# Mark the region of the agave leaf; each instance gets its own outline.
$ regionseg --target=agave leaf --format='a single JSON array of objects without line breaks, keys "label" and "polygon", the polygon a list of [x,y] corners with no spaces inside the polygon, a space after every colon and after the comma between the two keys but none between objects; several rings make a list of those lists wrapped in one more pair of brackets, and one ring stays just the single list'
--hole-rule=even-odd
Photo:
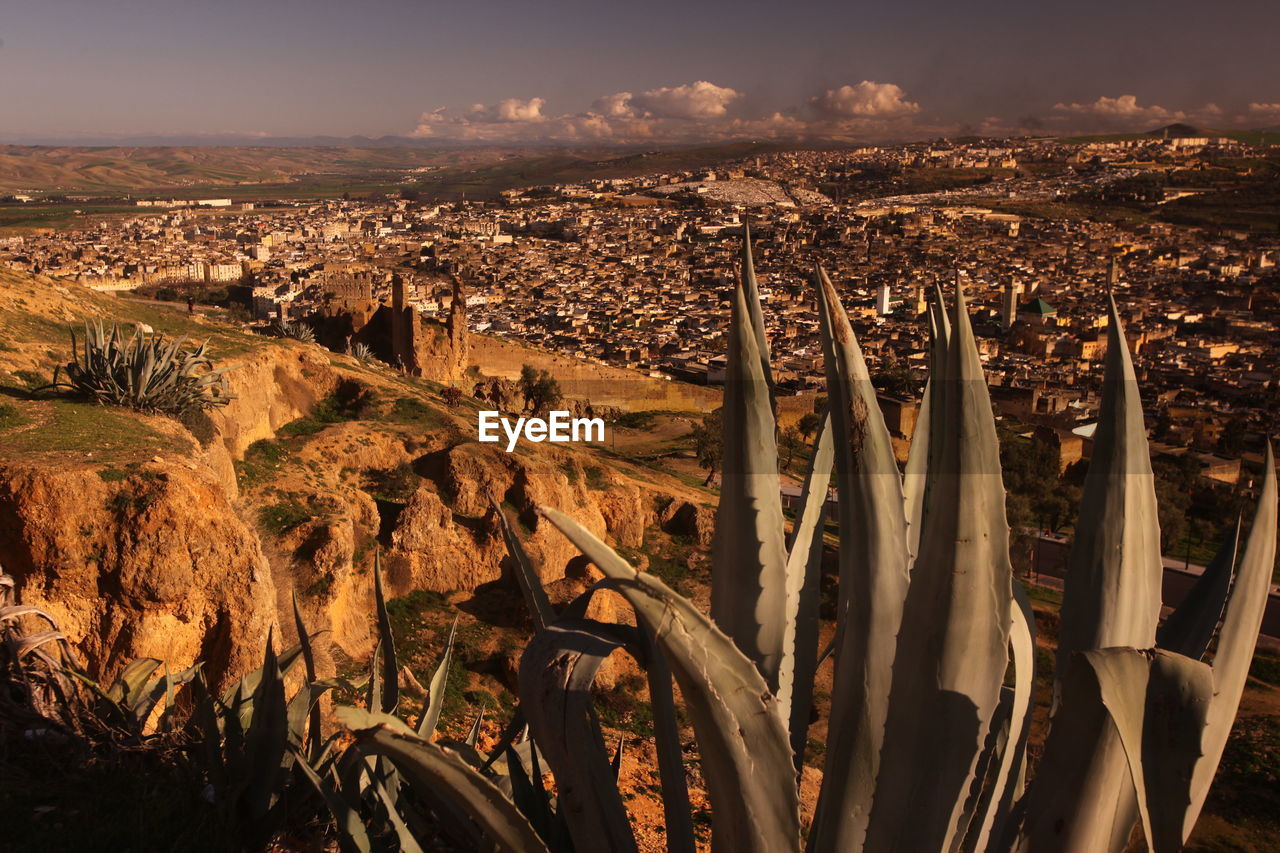
[{"label": "agave leaf", "polygon": [[147,695],[143,689],[157,668],[161,667],[162,661],[154,658],[138,658],[127,664],[107,691],[108,696],[123,707],[130,710]]},{"label": "agave leaf", "polygon": [[[957,290],[941,408],[948,429],[930,436],[939,440],[936,475],[925,506],[920,547],[903,611],[882,751],[893,760],[880,762],[866,844],[868,853],[896,850],[947,850],[959,824],[999,700],[1008,659],[1012,598],[1005,497],[1000,472],[998,443],[989,395],[962,292]],[[887,505],[900,512],[904,505],[900,496]]]},{"label": "agave leaf", "polygon": [[826,274],[817,268],[814,276],[818,299],[839,493],[840,573],[838,612],[841,618],[824,777],[810,838],[814,849],[859,849],[867,829],[885,729],[895,653],[908,584],[909,559],[903,490],[891,442],[863,356],[839,297]]},{"label": "agave leaf", "polygon": [[1068,558],[1057,663],[1059,677],[1075,652],[1112,647],[1152,648],[1161,604],[1162,565],[1156,495],[1136,376],[1114,300],[1109,298],[1110,317],[1103,393],[1091,459],[1085,481],[1076,536]]},{"label": "agave leaf", "polygon": [[749,225],[745,220],[743,226],[743,238],[741,252],[741,279],[746,298],[751,326],[756,338],[758,352],[760,357],[762,373],[768,386],[772,392],[773,384],[770,363],[770,349],[767,337],[759,290],[755,272],[750,243],[751,239]]},{"label": "agave leaf", "polygon": [[465,739],[466,745],[474,749],[476,747],[483,722],[486,708],[483,699],[480,708],[475,717]]},{"label": "agave leaf", "polygon": [[526,816],[534,830],[545,841],[550,835],[551,816],[535,794],[533,785],[529,778],[531,770],[527,770],[521,759],[511,747],[506,750],[507,782],[510,786],[510,798],[522,814]]},{"label": "agave leaf", "polygon": [[1200,813],[1219,764],[1235,718],[1253,657],[1268,598],[1268,590],[1276,557],[1277,543],[1277,497],[1276,464],[1271,443],[1267,442],[1264,477],[1254,518],[1221,626],[1213,666],[1214,695],[1211,703],[1203,744],[1204,756],[1196,767],[1191,791],[1192,799],[1184,835],[1188,835]]},{"label": "agave leaf", "polygon": [[625,744],[625,737],[619,736],[611,764],[611,768],[613,772],[615,784],[620,780],[621,767]]},{"label": "agave leaf", "polygon": [[19,660],[28,654],[37,651],[40,647],[50,642],[65,641],[67,637],[59,631],[51,629],[18,638],[15,643],[15,655]]},{"label": "agave leaf", "polygon": [[1008,751],[1014,691],[1010,686],[1002,686],[1000,699],[988,727],[986,742],[977,764],[964,805],[951,838],[949,853],[970,853],[981,849],[976,844],[976,837],[980,832],[980,824],[984,815],[993,808],[993,797],[1004,757]]},{"label": "agave leaf", "polygon": [[768,382],[762,368],[763,358],[751,319],[752,309],[741,281],[734,292],[723,409],[723,457],[722,480],[712,552],[711,613],[717,625],[757,666],[772,692],[789,691],[793,672],[793,650],[787,646],[788,605],[786,590],[786,547],[777,466],[776,425],[772,409]]},{"label": "agave leaf", "polygon": [[1212,639],[1226,606],[1241,534],[1241,518],[1237,517],[1234,529],[1222,543],[1214,557],[1174,612],[1166,620],[1157,633],[1157,646],[1198,660],[1202,658]]},{"label": "agave leaf", "polygon": [[166,710],[172,706],[172,694],[175,687],[190,683],[197,673],[201,670],[202,664],[198,663],[193,666],[174,675],[170,674],[166,665],[164,674],[151,688],[148,692],[139,699],[132,709],[133,717],[139,726],[143,725],[149,718],[161,699],[166,699]]},{"label": "agave leaf", "polygon": [[985,807],[979,814],[972,850],[985,851],[996,841],[1005,837],[1014,802],[1022,795],[1026,763],[1026,748],[1033,712],[1032,697],[1034,685],[1035,635],[1034,613],[1022,584],[1015,580],[1012,584],[1013,604],[1011,611],[1010,647],[1012,654],[1015,680],[1011,698],[1008,735]]},{"label": "agave leaf", "polygon": [[[240,678],[228,686],[221,697],[221,701],[224,706],[241,709],[244,717],[243,724],[247,726],[252,710],[252,697],[257,689],[264,671],[260,668]],[[283,676],[287,675],[301,658],[302,650],[301,645],[293,645],[278,655],[277,663]],[[240,693],[239,699],[235,696]]]},{"label": "agave leaf", "polygon": [[[338,686],[338,681],[331,679],[308,682],[301,686],[288,703],[286,717],[290,743],[299,746],[303,743],[304,728],[309,718],[318,717],[319,701],[324,694]],[[309,734],[309,742],[314,749],[318,749],[323,739],[313,737]]]},{"label": "agave leaf", "polygon": [[[294,619],[305,668],[306,683],[311,684],[317,681],[317,675],[313,650],[311,644],[311,638],[304,622],[295,590],[291,594]],[[318,701],[309,703],[307,740],[311,745],[318,745],[322,740],[320,705]]]},{"label": "agave leaf", "polygon": [[925,498],[929,483],[928,473],[931,467],[936,467],[940,441],[930,442],[931,435],[940,435],[943,428],[941,395],[945,385],[945,367],[950,331],[941,290],[935,282],[934,299],[929,308],[928,317],[930,332],[929,361],[929,375],[917,414],[916,424],[904,473],[904,494],[908,527],[908,547],[913,560],[918,552]]},{"label": "agave leaf", "polygon": [[[1109,299],[1110,318],[1103,393],[1092,456],[1085,482],[1075,540],[1068,558],[1055,683],[1055,708],[1060,698],[1062,675],[1073,654],[1087,650],[1115,647],[1152,648],[1161,604],[1162,565],[1156,496],[1136,376],[1115,301]],[[1138,803],[1122,745],[1114,726],[1105,725],[1105,714],[1086,702],[1082,711],[1088,723],[1077,725],[1050,783],[1038,778],[1034,785],[1047,791],[1029,795],[1023,835],[1031,845],[1060,844],[1067,850],[1120,851],[1138,817]]]},{"label": "agave leaf", "polygon": [[611,549],[571,518],[545,507],[539,510],[579,548],[614,584],[614,588],[632,605],[640,622],[653,634],[681,689],[699,744],[708,792],[714,816],[713,850],[739,853],[785,853],[799,848],[799,804],[788,737],[778,703],[754,665],[723,632],[686,600],[649,573],[638,573]]},{"label": "agave leaf", "polygon": [[396,799],[389,793],[387,784],[378,778],[374,777],[371,782],[371,786],[382,804],[388,819],[396,834],[400,853],[423,853],[422,849],[399,812],[396,805]]},{"label": "agave leaf", "polygon": [[519,693],[535,742],[540,745],[556,779],[562,809],[567,818],[576,850],[636,850],[636,841],[617,787],[599,727],[592,713],[591,686],[601,665],[614,650],[629,640],[619,628],[590,620],[563,620],[537,633],[523,652],[519,673]]},{"label": "agave leaf", "polygon": [[1093,670],[1102,704],[1106,707],[1124,747],[1136,791],[1146,837],[1154,853],[1174,853],[1182,849],[1193,769],[1201,755],[1200,744],[1213,692],[1213,677],[1209,666],[1187,657],[1162,650],[1147,652],[1116,648],[1083,652],[1082,656]]},{"label": "agave leaf", "polygon": [[379,710],[389,714],[394,712],[398,704],[398,668],[393,636],[383,588],[380,551],[375,549],[375,564],[374,571],[376,612],[382,660],[381,706],[376,708],[371,705],[371,710]]},{"label": "agave leaf", "polygon": [[787,607],[794,616],[787,622],[788,638],[785,644],[795,649],[794,675],[790,696],[779,692],[780,707],[789,708],[789,731],[798,773],[802,767],[813,698],[813,686],[817,665],[820,586],[823,545],[823,530],[834,457],[834,445],[829,414],[821,420],[795,520],[786,571],[788,597],[795,602]]},{"label": "agave leaf", "polygon": [[428,699],[419,722],[416,733],[421,737],[430,739],[435,732],[444,703],[446,686],[458,621],[458,617],[455,617],[441,655],[441,660],[430,681],[428,691]]},{"label": "agave leaf", "polygon": [[681,738],[672,689],[672,675],[663,653],[649,630],[641,629],[640,644],[643,650],[653,720],[654,736],[661,786],[668,853],[695,853],[696,847]]},{"label": "agave leaf", "polygon": [[386,725],[356,731],[357,739],[365,750],[387,757],[416,789],[420,786],[447,800],[454,808],[470,817],[480,828],[484,836],[505,853],[535,853],[548,850],[527,819],[497,787],[467,764],[452,751],[409,733],[398,731]]},{"label": "agave leaf", "polygon": [[219,722],[215,701],[208,688],[203,672],[198,672],[192,682],[193,709],[187,725],[202,766],[216,791],[224,787],[227,781],[227,773],[222,749],[223,735]]},{"label": "agave leaf", "polygon": [[547,597],[540,578],[514,530],[506,514],[495,498],[491,502],[498,518],[506,546],[516,570],[515,574],[522,591],[536,630],[541,630],[556,620],[556,614]]},{"label": "agave leaf", "polygon": [[[272,635],[269,631],[263,667],[263,675],[254,694],[253,701],[254,712],[252,721],[245,733],[245,755],[248,785],[244,795],[244,800],[250,820],[256,823],[266,820],[276,803],[283,788],[288,752],[288,726],[283,677],[275,654]],[[269,836],[269,829],[259,826],[257,834]]]},{"label": "agave leaf", "polygon": [[371,853],[372,847],[360,815],[338,792],[329,780],[321,777],[295,748],[296,765],[324,801],[334,819],[338,832],[340,847],[349,853]]}]

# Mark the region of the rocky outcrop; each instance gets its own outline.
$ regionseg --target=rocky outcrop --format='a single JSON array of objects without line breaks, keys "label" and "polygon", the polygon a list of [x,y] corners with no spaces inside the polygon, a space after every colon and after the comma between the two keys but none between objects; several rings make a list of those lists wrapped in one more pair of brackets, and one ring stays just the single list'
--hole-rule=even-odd
[{"label": "rocky outcrop", "polygon": [[249,445],[258,440],[273,437],[280,427],[309,413],[319,401],[332,393],[340,380],[338,374],[332,367],[326,353],[318,347],[301,344],[279,344],[257,349],[246,355],[228,360],[232,368],[227,375],[229,390],[234,397],[227,406],[209,412],[220,440],[232,458],[241,458]]},{"label": "rocky outcrop", "polygon": [[157,458],[116,479],[118,469],[33,463],[0,463],[0,550],[7,571],[17,579],[20,599],[49,611],[77,648],[91,674],[108,678],[120,664],[138,656],[154,656],[181,667],[202,659],[215,683],[221,673],[245,671],[258,665],[263,642],[276,610],[272,577],[257,536],[237,516],[218,478],[201,465]]},{"label": "rocky outcrop", "polygon": [[715,516],[715,508],[680,500],[672,500],[662,511],[659,518],[662,530],[672,535],[691,537],[699,546],[710,546],[714,534]]},{"label": "rocky outcrop", "polygon": [[504,453],[494,446],[467,442],[427,455],[418,462],[419,470],[429,481],[415,494],[399,518],[388,560],[396,585],[440,591],[468,590],[501,577],[505,551],[492,506],[497,501],[519,527],[525,547],[545,583],[553,583],[571,574],[580,556],[569,541],[536,514],[538,506],[550,506],[572,513],[577,520],[598,535],[611,537],[625,547],[639,547],[651,518],[652,497],[633,484],[623,482],[601,469],[591,484],[576,459],[568,456],[556,464],[549,458]]}]

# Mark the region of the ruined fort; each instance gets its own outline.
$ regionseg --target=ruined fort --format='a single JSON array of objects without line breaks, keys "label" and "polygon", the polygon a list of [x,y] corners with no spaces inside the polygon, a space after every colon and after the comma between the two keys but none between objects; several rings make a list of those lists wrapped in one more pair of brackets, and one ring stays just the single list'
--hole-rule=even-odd
[{"label": "ruined fort", "polygon": [[325,285],[325,299],[314,319],[318,340],[330,349],[348,351],[359,344],[365,345],[380,359],[410,375],[426,377],[439,381],[453,381],[461,378],[467,365],[469,347],[463,286],[458,276],[449,276],[450,292],[439,301],[449,303],[445,322],[425,317],[410,295],[410,285],[403,275],[394,274],[391,281],[391,305],[374,298],[374,277],[368,272],[334,278]]}]

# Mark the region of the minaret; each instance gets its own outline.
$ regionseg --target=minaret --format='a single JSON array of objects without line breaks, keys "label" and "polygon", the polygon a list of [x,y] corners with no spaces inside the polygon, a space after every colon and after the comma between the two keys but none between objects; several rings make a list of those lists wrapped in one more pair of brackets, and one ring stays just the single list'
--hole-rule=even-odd
[{"label": "minaret", "polygon": [[1022,292],[1022,284],[1010,280],[1005,285],[1001,297],[1001,320],[1003,330],[1011,327],[1015,321],[1019,304],[1019,297]]},{"label": "minaret", "polygon": [[1119,275],[1118,256],[1113,255],[1110,260],[1110,264],[1108,278],[1108,285],[1114,288],[1119,281]]},{"label": "minaret", "polygon": [[890,290],[888,284],[885,283],[880,285],[877,295],[876,304],[876,311],[879,316],[887,316],[890,312],[889,301],[890,303]]}]

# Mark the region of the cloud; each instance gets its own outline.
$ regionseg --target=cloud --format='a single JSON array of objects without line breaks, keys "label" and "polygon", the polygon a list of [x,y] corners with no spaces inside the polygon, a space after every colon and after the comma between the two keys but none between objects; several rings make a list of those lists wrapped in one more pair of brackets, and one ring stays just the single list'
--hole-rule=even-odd
[{"label": "cloud", "polygon": [[896,84],[864,80],[855,85],[845,85],[835,89],[831,89],[809,99],[808,104],[820,116],[833,119],[848,118],[866,118],[899,116],[920,112],[920,106],[916,103],[905,100],[905,91]]},{"label": "cloud", "polygon": [[511,122],[536,122],[545,119],[541,111],[546,102],[543,98],[536,97],[529,99],[507,98],[492,106],[477,104],[471,107],[468,116],[471,121],[500,123]]},{"label": "cloud", "polygon": [[906,137],[919,131],[910,117],[921,110],[898,85],[868,81],[827,91],[790,108],[763,114],[743,115],[733,108],[744,95],[735,89],[700,80],[688,84],[631,92],[618,92],[598,97],[585,113],[548,114],[544,98],[508,98],[491,105],[479,104],[457,112],[442,108],[421,114],[414,136],[491,143],[581,142],[654,143],[710,142],[735,139],[814,139],[847,141]]},{"label": "cloud", "polygon": [[1267,119],[1280,117],[1280,102],[1271,103],[1253,102],[1248,105],[1247,110],[1249,117],[1254,118],[1265,118]]},{"label": "cloud", "polygon": [[1075,103],[1070,104],[1058,103],[1052,108],[1056,112],[1088,117],[1113,122],[1179,121],[1186,118],[1186,113],[1167,109],[1158,105],[1142,106],[1138,104],[1136,96],[1127,94],[1116,97],[1101,96],[1094,102],[1085,104]]},{"label": "cloud", "polygon": [[674,87],[666,87],[649,90],[638,94],[623,92],[602,97],[593,104],[593,110],[608,117],[627,118],[650,118],[701,121],[725,117],[731,103],[741,97],[741,93],[731,88],[718,86],[705,80]]}]

